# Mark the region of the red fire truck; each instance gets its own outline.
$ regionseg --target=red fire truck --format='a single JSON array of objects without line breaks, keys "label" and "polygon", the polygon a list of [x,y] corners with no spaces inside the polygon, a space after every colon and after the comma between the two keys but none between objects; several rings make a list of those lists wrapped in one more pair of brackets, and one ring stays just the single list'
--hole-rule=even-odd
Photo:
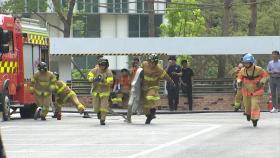
[{"label": "red fire truck", "polygon": [[11,115],[16,112],[19,107],[19,110],[21,118],[32,118],[37,107],[36,106],[34,98],[29,91],[29,86],[30,80],[36,69],[37,64],[41,61],[46,61],[44,62],[49,63],[48,42],[48,33],[46,28],[40,27],[38,20],[26,19],[22,18],[22,19],[8,15],[0,15],[0,110],[2,113],[2,117],[4,121],[9,120]]}]

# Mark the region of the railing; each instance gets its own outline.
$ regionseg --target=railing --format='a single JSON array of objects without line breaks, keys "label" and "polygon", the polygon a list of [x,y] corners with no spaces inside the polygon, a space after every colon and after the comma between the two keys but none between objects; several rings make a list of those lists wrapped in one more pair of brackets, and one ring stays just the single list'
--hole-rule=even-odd
[{"label": "railing", "polygon": [[[193,93],[196,94],[215,93],[233,93],[232,80],[233,79],[196,79],[194,80],[193,89]],[[90,93],[91,87],[91,83],[86,80],[74,80],[70,81],[67,81],[67,85],[74,91],[79,95],[89,95]],[[161,87],[160,90],[160,94],[164,94],[165,87],[164,86],[164,82],[162,82],[160,83]]]}]

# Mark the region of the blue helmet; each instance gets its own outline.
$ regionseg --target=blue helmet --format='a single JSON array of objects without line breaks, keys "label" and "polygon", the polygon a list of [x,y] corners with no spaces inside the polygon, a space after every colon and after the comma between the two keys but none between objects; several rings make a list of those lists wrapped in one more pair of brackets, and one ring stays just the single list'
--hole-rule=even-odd
[{"label": "blue helmet", "polygon": [[253,55],[248,53],[248,55],[247,53],[244,57],[243,55],[243,63],[252,63],[252,65],[255,61],[255,59]]}]

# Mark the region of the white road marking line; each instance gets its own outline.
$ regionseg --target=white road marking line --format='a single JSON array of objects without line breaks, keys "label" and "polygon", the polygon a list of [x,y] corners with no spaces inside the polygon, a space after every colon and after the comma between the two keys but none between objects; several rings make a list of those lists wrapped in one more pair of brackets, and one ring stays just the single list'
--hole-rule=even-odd
[{"label": "white road marking line", "polygon": [[[85,130],[89,130],[93,128],[95,129],[93,130],[99,130],[104,131],[104,130],[108,131],[113,130],[111,131],[120,130],[126,130],[124,131],[130,130],[134,131],[135,130],[143,129],[143,127],[149,129],[153,127],[153,128],[162,128],[166,126],[171,127],[169,126],[180,127],[198,127],[213,126],[213,124],[208,124],[204,123],[206,124],[197,124],[179,125],[164,125],[158,124],[154,126],[152,124],[151,126],[139,124],[132,124],[124,127],[132,127],[130,128],[123,128],[111,129],[110,126],[103,128],[104,127],[94,126],[90,126],[87,128],[81,129],[80,127],[71,125],[47,125],[49,126],[44,125],[40,125],[36,126],[32,125],[20,126],[5,126],[0,128],[6,129],[10,131],[29,130],[41,130],[45,131],[52,130],[57,130],[55,131],[61,130],[65,131],[65,128],[61,128],[64,127],[68,127],[70,128],[66,130],[69,131],[73,131],[77,130],[78,131]],[[137,127],[141,127],[142,128],[137,128]],[[111,127],[115,127],[114,125]],[[75,127],[77,128],[72,128]],[[161,130],[163,129],[159,129]]]},{"label": "white road marking line", "polygon": [[160,144],[100,144],[96,143],[80,144],[56,144],[58,143],[52,144],[43,144],[45,143],[39,144],[41,143],[35,144],[29,144],[25,143],[21,144],[9,144],[7,143],[4,145],[9,146],[81,146],[92,145],[96,145],[100,146],[100,145],[104,146],[102,145],[109,146],[116,146],[114,145],[123,146],[141,146],[146,145],[144,146],[148,145],[146,146],[158,145],[162,145]]},{"label": "white road marking line", "polygon": [[0,127],[2,129],[8,129],[12,127],[13,126],[4,126]]},{"label": "white road marking line", "polygon": [[143,151],[127,157],[125,158],[134,158],[145,155],[150,153],[161,149],[172,145],[177,144],[184,141],[195,137],[205,133],[209,132],[213,130],[215,130],[215,129],[220,127],[220,125],[213,125],[213,126],[200,131],[187,136],[170,142],[160,145],[154,148]]}]

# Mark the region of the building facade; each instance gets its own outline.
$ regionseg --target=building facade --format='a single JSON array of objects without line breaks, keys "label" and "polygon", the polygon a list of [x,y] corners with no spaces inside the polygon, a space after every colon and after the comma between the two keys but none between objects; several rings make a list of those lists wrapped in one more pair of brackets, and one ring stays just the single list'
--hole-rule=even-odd
[{"label": "building facade", "polygon": [[[77,0],[75,5],[71,31],[71,37],[78,38],[84,37],[87,38],[127,38],[148,37],[148,0]],[[54,24],[63,29],[63,24],[54,11],[54,8],[51,0],[38,0],[36,6],[35,10],[51,24]],[[71,56],[65,56],[62,58],[69,60],[73,59],[81,69],[91,69],[96,63],[96,56],[92,55],[75,55]],[[163,22],[164,9],[166,8],[166,0],[159,0],[154,3],[155,27],[155,36],[160,37],[160,26]],[[110,69],[118,70],[124,68],[129,68],[129,56],[104,56],[110,61]],[[57,56],[51,56],[51,69],[55,71],[62,72],[63,68],[67,66],[74,68],[72,64],[69,65],[69,62],[65,63]],[[35,15],[31,14],[33,18],[39,19],[48,29],[50,37],[63,37],[63,33],[54,28],[42,21],[42,19]],[[68,9],[68,0],[59,0],[62,8]],[[28,4],[30,6],[29,0],[25,0],[25,12],[30,12]],[[46,8],[41,6],[48,4]]]}]

